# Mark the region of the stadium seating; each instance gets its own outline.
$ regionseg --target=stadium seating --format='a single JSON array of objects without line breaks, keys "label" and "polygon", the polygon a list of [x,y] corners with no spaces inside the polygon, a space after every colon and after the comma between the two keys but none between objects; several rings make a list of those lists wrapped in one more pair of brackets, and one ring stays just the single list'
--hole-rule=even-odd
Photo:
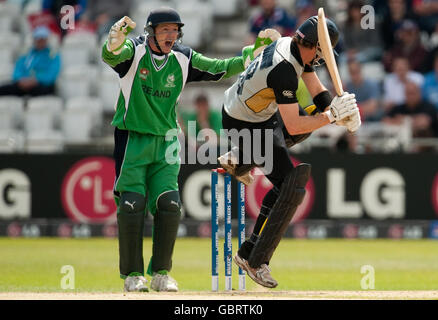
[{"label": "stadium seating", "polygon": [[24,108],[25,103],[23,98],[18,97],[14,96],[4,96],[0,98],[0,128],[3,130],[17,129],[22,127]]},{"label": "stadium seating", "polygon": [[97,35],[93,33],[89,32],[73,32],[75,33],[68,34],[64,37],[61,48],[62,61],[63,67],[68,67],[74,65],[87,65],[95,61],[96,57],[97,48]]},{"label": "stadium seating", "polygon": [[98,129],[102,126],[103,114],[103,104],[100,98],[94,97],[75,97],[66,101],[65,110],[67,112],[74,112],[79,113],[84,112],[92,119],[91,123],[94,129]]},{"label": "stadium seating", "polygon": [[19,130],[16,130],[12,129],[8,130],[0,129],[0,152],[3,153],[13,153],[22,152],[24,149],[25,141],[25,137],[23,132]]},{"label": "stadium seating", "polygon": [[114,112],[114,108],[120,91],[120,87],[117,74],[110,67],[106,65],[102,65],[100,73],[97,92],[98,92],[98,96],[101,100],[103,104],[103,108],[104,112]]},{"label": "stadium seating", "polygon": [[83,104],[71,108],[67,108],[64,112],[62,118],[62,129],[64,136],[64,143],[85,143],[89,142],[91,135],[91,131],[93,128],[93,110],[90,110],[87,105]]},{"label": "stadium seating", "polygon": [[14,64],[10,63],[4,63],[0,61],[0,85],[6,83],[10,82],[12,79],[12,77],[14,69]]},{"label": "stadium seating", "polygon": [[42,0],[31,0],[26,3],[23,9],[23,15],[27,16],[31,14],[38,13],[40,13],[42,9]]},{"label": "stadium seating", "polygon": [[70,65],[64,68],[60,78],[57,82],[57,87],[59,95],[64,99],[67,99],[80,96],[90,96],[93,92],[95,81],[97,74],[97,69],[94,65],[86,64],[80,64],[78,65]]},{"label": "stadium seating", "polygon": [[54,96],[42,96],[28,99],[27,108],[25,112],[25,120],[24,127],[27,133],[39,131],[50,131],[59,128],[60,123],[60,119],[63,111],[63,101],[61,98]]},{"label": "stadium seating", "polygon": [[[0,60],[2,64],[10,64],[14,65],[16,60],[21,52],[21,47],[20,49],[21,44],[20,33],[2,30],[0,34]],[[2,18],[0,15],[0,22]]]},{"label": "stadium seating", "polygon": [[18,28],[20,26],[17,22],[19,15],[20,17],[21,10],[20,5],[11,1],[2,1],[4,2],[0,2],[0,30],[1,30],[5,33],[12,31]]},{"label": "stadium seating", "polygon": [[184,30],[183,43],[188,46],[192,47],[196,49],[207,43],[211,34],[213,26],[213,6],[208,2],[202,2],[198,0],[191,0],[189,1],[180,1],[176,3],[176,9],[179,13],[183,22],[185,23]]},{"label": "stadium seating", "polygon": [[208,1],[211,5],[213,10],[214,17],[225,17],[227,18],[232,17],[239,13],[240,9],[241,5],[242,7],[244,1],[238,0],[222,0],[220,1],[210,0]]},{"label": "stadium seating", "polygon": [[55,131],[36,131],[28,133],[26,139],[25,148],[24,148],[27,153],[54,153],[61,152],[64,147],[64,141],[62,133],[59,131]]},{"label": "stadium seating", "polygon": [[60,130],[61,122],[61,118],[64,111],[64,107],[62,98],[55,96],[41,96],[39,97],[29,98],[25,112],[24,127],[26,139],[24,150],[29,153],[46,153],[61,152],[63,149],[63,136]]}]

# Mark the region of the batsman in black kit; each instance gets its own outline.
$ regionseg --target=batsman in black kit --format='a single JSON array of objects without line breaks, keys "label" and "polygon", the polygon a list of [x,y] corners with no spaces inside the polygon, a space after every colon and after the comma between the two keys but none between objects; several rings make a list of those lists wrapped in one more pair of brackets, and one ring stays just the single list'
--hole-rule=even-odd
[{"label": "batsman in black kit", "polygon": [[[321,51],[319,47],[317,28],[318,18],[314,16],[305,21],[297,30],[293,37],[272,36],[273,42],[262,51],[249,65],[239,78],[225,93],[225,100],[222,112],[224,129],[250,130],[255,140],[254,130],[261,129],[260,150],[265,150],[265,135],[270,129],[273,134],[272,170],[264,174],[274,186],[264,197],[261,209],[251,236],[247,239],[234,257],[235,263],[245,271],[257,284],[273,289],[278,283],[271,275],[268,265],[296,210],[305,196],[305,187],[311,173],[311,164],[303,163],[294,168],[287,149],[304,140],[315,130],[331,123],[344,126],[351,132],[357,131],[361,123],[359,112],[354,95],[347,92],[340,96],[333,97],[320,81],[313,68],[323,63]],[[248,158],[248,154],[244,154],[243,142],[237,142],[234,149],[218,158],[221,166],[243,183],[249,184],[254,180],[250,172],[257,162],[252,152],[249,163],[242,161]],[[314,105],[302,110],[298,104],[296,93],[300,76],[313,98]],[[336,46],[339,36],[338,28],[331,20],[327,19],[327,25],[332,45]]]}]

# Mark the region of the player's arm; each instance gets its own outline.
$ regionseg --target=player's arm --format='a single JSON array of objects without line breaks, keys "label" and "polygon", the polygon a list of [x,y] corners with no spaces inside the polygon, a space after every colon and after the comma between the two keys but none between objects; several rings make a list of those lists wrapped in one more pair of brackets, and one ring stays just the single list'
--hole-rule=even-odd
[{"label": "player's arm", "polygon": [[282,104],[278,104],[279,111],[289,135],[295,135],[308,133],[312,132],[325,125],[332,123],[340,122],[358,112],[356,101],[351,95],[345,95],[340,97],[336,96],[332,101],[327,111],[315,115],[311,117],[300,115],[298,103]]},{"label": "player's arm", "polygon": [[127,41],[126,37],[130,31],[134,28],[136,24],[129,17],[125,16],[113,25],[108,35],[108,38],[105,42],[102,48],[102,60],[113,68],[119,64],[132,58],[135,52],[134,44],[130,41]]},{"label": "player's arm", "polygon": [[220,60],[222,59],[213,59],[206,57],[199,53],[193,51],[191,58],[189,70],[189,74],[187,82],[196,81],[217,81],[223,78],[228,78],[240,73],[247,67],[252,60],[263,51],[265,47],[281,37],[277,30],[272,29],[261,30],[254,44],[243,48],[241,56]]},{"label": "player's arm", "polygon": [[299,113],[299,106],[297,102],[292,104],[279,104],[278,106],[280,114],[283,120],[285,126],[287,130],[290,135],[295,135],[308,133],[312,132],[325,125],[331,123],[327,113],[320,113],[316,115],[311,117],[307,116],[301,116]]},{"label": "player's arm", "polygon": [[327,112],[329,108],[336,98],[342,98],[350,101],[356,105],[355,113],[352,113],[351,117],[344,121],[340,120],[336,121],[337,125],[345,126],[350,132],[354,132],[360,127],[361,121],[359,111],[356,104],[355,95],[347,92],[346,91],[342,97],[335,97],[334,99],[327,89],[321,82],[315,72],[303,72],[302,77],[303,80],[312,97],[314,103],[316,107],[319,112]]},{"label": "player's arm", "polygon": [[291,64],[278,64],[267,76],[267,86],[272,89],[275,97],[275,102],[277,103],[281,117],[287,130],[290,135],[297,135],[311,132],[333,121],[333,119],[329,118],[329,113],[321,113],[311,117],[300,115],[298,101],[296,95],[299,81],[295,70]]},{"label": "player's arm", "polygon": [[[306,87],[313,99],[323,92],[327,91],[327,94],[328,92],[330,98],[330,102],[332,98],[326,87],[322,84],[315,72],[303,72],[302,76],[301,74],[301,80],[302,78]],[[328,107],[330,103],[329,102],[328,104],[320,111],[324,111],[326,107]],[[319,110],[319,106],[317,106],[318,108]]]},{"label": "player's arm", "polygon": [[193,50],[189,64],[188,78],[186,82],[201,81],[216,81],[220,80],[224,78],[228,78],[240,73],[244,70],[243,60],[242,56],[234,57],[226,59],[217,59],[209,58]]}]

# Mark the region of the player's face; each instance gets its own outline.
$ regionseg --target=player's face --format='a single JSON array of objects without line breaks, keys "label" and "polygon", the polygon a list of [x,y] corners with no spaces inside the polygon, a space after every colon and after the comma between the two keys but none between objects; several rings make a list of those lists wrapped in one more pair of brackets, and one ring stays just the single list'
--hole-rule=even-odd
[{"label": "player's face", "polygon": [[323,56],[322,52],[319,46],[313,47],[315,48],[310,49],[313,57],[309,64],[313,66],[319,66],[323,64],[324,63]]},{"label": "player's face", "polygon": [[162,52],[166,54],[170,52],[175,42],[178,38],[179,34],[179,28],[177,24],[171,23],[166,23],[158,25],[155,29],[155,36],[160,47],[162,51]]}]

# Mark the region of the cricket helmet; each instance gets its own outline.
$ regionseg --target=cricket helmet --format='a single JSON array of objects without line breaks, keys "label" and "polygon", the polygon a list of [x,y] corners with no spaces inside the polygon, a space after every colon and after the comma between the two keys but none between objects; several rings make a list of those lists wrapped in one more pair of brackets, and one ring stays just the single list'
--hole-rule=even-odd
[{"label": "cricket helmet", "polygon": [[[314,46],[318,46],[318,30],[317,32],[318,16],[312,16],[305,21],[296,31],[296,35],[305,42],[307,42]],[[327,27],[331,42],[334,48],[338,42],[339,38],[339,31],[335,23],[331,19],[326,18]]]},{"label": "cricket helmet", "polygon": [[[316,66],[320,65],[324,63],[318,41],[318,32],[317,28],[318,20],[318,16],[313,16],[309,18],[297,29],[296,34],[297,38],[301,40],[302,42],[307,43],[312,46],[317,46],[317,56],[314,60],[313,65]],[[331,19],[326,18],[326,22],[329,35],[331,43],[333,48],[337,45],[339,38],[339,31],[335,23]],[[334,53],[337,57],[337,51],[333,50]]]},{"label": "cricket helmet", "polygon": [[160,7],[162,8],[155,9],[151,11],[147,19],[146,24],[143,30],[150,35],[154,35],[154,31],[156,26],[160,24],[167,23],[173,23],[177,24],[180,30],[184,25],[181,20],[180,16],[177,11],[169,7]]},{"label": "cricket helmet", "polygon": [[151,11],[148,17],[144,28],[144,32],[149,36],[153,38],[155,44],[162,54],[163,52],[157,40],[155,32],[155,28],[160,24],[167,23],[173,23],[178,25],[178,29],[179,31],[177,40],[180,42],[183,36],[181,29],[184,25],[182,22],[180,17],[177,11],[169,7],[160,7],[162,8],[155,9]]}]

